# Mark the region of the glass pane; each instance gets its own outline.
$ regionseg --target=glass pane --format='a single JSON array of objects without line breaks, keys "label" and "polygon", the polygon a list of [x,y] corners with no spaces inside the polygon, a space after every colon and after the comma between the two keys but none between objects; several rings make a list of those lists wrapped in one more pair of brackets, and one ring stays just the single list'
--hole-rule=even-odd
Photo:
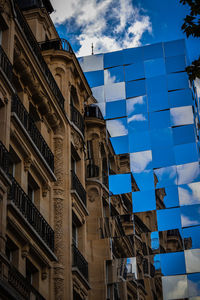
[{"label": "glass pane", "polygon": [[130,161],[131,171],[136,172],[140,172],[146,170],[152,169],[152,155],[151,151],[142,151],[144,152],[130,153]]},{"label": "glass pane", "polygon": [[163,110],[165,111],[161,111],[149,113],[149,117],[150,129],[164,128],[169,127],[170,127],[170,110]]},{"label": "glass pane", "polygon": [[123,56],[123,52],[121,51],[115,51],[117,52],[105,53],[104,56],[104,68],[108,68],[116,66],[122,65]]},{"label": "glass pane", "polygon": [[165,147],[171,147],[173,146],[172,129],[170,128],[160,128],[162,129],[156,128],[158,129],[152,130],[150,132],[151,143],[152,149],[156,148]]},{"label": "glass pane", "polygon": [[148,96],[154,96],[154,94],[162,94],[166,92],[167,92],[167,82],[165,74],[160,76],[149,78],[147,78],[146,81],[147,92]]},{"label": "glass pane", "polygon": [[161,147],[152,149],[152,156],[153,160],[152,165],[153,163],[153,168],[160,168],[170,166],[175,164],[175,160],[174,153],[173,149],[169,146]]},{"label": "glass pane", "polygon": [[193,102],[191,90],[187,89],[183,89],[185,90],[172,91],[168,93],[169,99],[170,108],[171,107],[177,107],[182,106],[193,105]]},{"label": "glass pane", "polygon": [[162,278],[163,296],[165,300],[170,299],[184,299],[188,297],[188,291],[187,276],[185,275],[177,275],[175,276],[163,276]]},{"label": "glass pane", "polygon": [[180,208],[181,212],[181,219],[182,227],[186,227],[198,225],[200,224],[200,205],[189,205],[185,206],[181,206]]},{"label": "glass pane", "polygon": [[159,232],[160,252],[161,253],[179,252],[184,250],[183,238],[181,237],[183,236],[182,229],[172,229],[170,230]]},{"label": "glass pane", "polygon": [[145,68],[145,76],[146,78],[150,78],[155,76],[164,75],[166,73],[165,66],[165,62],[163,58],[158,58],[160,59],[156,59],[148,60],[144,62]]},{"label": "glass pane", "polygon": [[195,273],[197,274],[190,274],[187,276],[188,282],[188,284],[189,296],[199,296],[200,294],[200,273]]},{"label": "glass pane", "polygon": [[176,163],[179,164],[186,164],[192,162],[198,161],[198,157],[196,143],[192,143],[188,144],[184,144],[178,145],[174,147],[175,157]]},{"label": "glass pane", "polygon": [[116,67],[104,70],[104,84],[106,85],[120,82],[124,81],[124,71],[123,66],[119,66],[121,67]]},{"label": "glass pane", "polygon": [[144,70],[144,64],[143,62],[139,62],[137,63],[125,66],[125,81],[129,81],[134,80],[141,79],[145,77]]},{"label": "glass pane", "polygon": [[194,122],[194,120],[192,108],[191,106],[186,106],[188,107],[179,107],[170,109],[171,123],[172,126],[185,125],[189,124],[193,124]]},{"label": "glass pane", "polygon": [[100,87],[95,87],[91,89],[94,97],[98,102],[102,102],[106,101],[104,99],[104,86],[98,86]]},{"label": "glass pane", "polygon": [[194,226],[196,227],[192,227],[184,228],[183,231],[184,246],[186,250],[189,249],[200,248],[200,238],[199,240],[200,234],[200,226]]},{"label": "glass pane", "polygon": [[106,122],[107,129],[111,137],[119,136],[123,136],[128,134],[127,125],[127,118],[122,118],[120,119],[109,120],[107,121]]},{"label": "glass pane", "polygon": [[177,175],[176,166],[172,166],[170,167],[155,169],[154,172],[156,180],[155,182],[156,188],[160,188],[168,186],[175,185],[177,184]]},{"label": "glass pane", "polygon": [[[156,190],[156,195],[157,209],[159,209],[175,207],[179,206],[179,203],[178,190],[177,186],[166,186],[165,188],[157,189]],[[163,202],[163,206],[162,204]]]},{"label": "glass pane", "polygon": [[200,174],[199,163],[197,162],[193,163],[191,163],[177,166],[178,182],[179,186],[181,184],[186,184],[188,183],[200,181]]},{"label": "glass pane", "polygon": [[102,71],[86,72],[84,73],[87,80],[91,88],[103,85],[104,83],[104,76],[103,69]]},{"label": "glass pane", "polygon": [[185,250],[185,258],[187,274],[188,273],[200,272],[200,249],[194,249],[190,250]]},{"label": "glass pane", "polygon": [[126,100],[126,103],[127,115],[130,116],[134,114],[142,113],[147,112],[147,97],[145,96],[141,96],[139,97],[131,98]]},{"label": "glass pane", "polygon": [[156,43],[158,44],[154,44],[143,47],[144,56],[144,60],[147,60],[159,58],[163,57],[163,47],[162,43]]},{"label": "glass pane", "polygon": [[148,191],[153,190],[153,194],[154,192],[154,178],[153,171],[151,170],[147,170],[140,173],[134,173],[133,171],[133,176],[140,191]]},{"label": "glass pane", "polygon": [[87,72],[99,70],[103,70],[103,54],[99,54],[95,55],[92,55],[79,58],[79,62],[83,71],[83,72]]},{"label": "glass pane", "polygon": [[149,112],[157,111],[161,110],[165,110],[169,108],[169,104],[168,95],[167,91],[162,91],[164,92],[158,92],[150,93],[148,96]]},{"label": "glass pane", "polygon": [[192,125],[188,125],[184,126],[181,126],[172,128],[173,136],[173,141],[175,145],[177,145],[182,144],[195,142],[195,135],[194,126]]},{"label": "glass pane", "polygon": [[146,131],[148,130],[148,114],[146,113],[142,113],[144,114],[136,114],[128,117],[128,126],[129,132]]},{"label": "glass pane", "polygon": [[184,252],[174,252],[176,253],[172,253],[160,254],[161,264],[161,271],[164,276],[177,275],[186,273],[185,260],[184,256]]},{"label": "glass pane", "polygon": [[179,40],[167,42],[164,43],[164,49],[165,55],[166,57],[180,55],[185,55],[185,40],[183,39],[181,40]]},{"label": "glass pane", "polygon": [[123,82],[119,82],[121,83],[110,84],[105,86],[105,97],[106,101],[113,101],[118,100],[125,99],[125,83]]},{"label": "glass pane", "polygon": [[136,80],[138,81],[134,81],[126,82],[126,97],[129,98],[141,96],[146,94],[145,81],[146,80]]},{"label": "glass pane", "polygon": [[157,212],[158,230],[160,231],[163,231],[173,229],[181,228],[181,223],[180,208],[173,208],[169,209],[159,210]]},{"label": "glass pane", "polygon": [[167,79],[168,91],[173,90],[184,89],[189,88],[189,82],[188,75],[184,72],[185,73],[180,72],[182,73],[176,73],[167,75]]},{"label": "glass pane", "polygon": [[154,210],[156,209],[155,192],[154,190],[151,190],[147,191],[135,192],[132,194],[133,208],[133,212],[140,212]]},{"label": "glass pane", "polygon": [[124,100],[117,100],[119,101],[107,102],[106,105],[106,119],[111,119],[115,118],[124,117],[126,116],[126,101]]},{"label": "glass pane", "polygon": [[123,64],[129,64],[138,62],[143,61],[143,47],[136,47],[138,48],[124,49],[123,52]]},{"label": "glass pane", "polygon": [[150,140],[150,136],[148,131],[140,131],[138,132],[136,131],[128,134],[130,135],[128,136],[129,140],[129,147],[130,151],[128,152],[137,152],[141,151],[150,150],[151,148]]},{"label": "glass pane", "polygon": [[166,57],[166,67],[167,73],[178,72],[184,71],[186,67],[186,59],[184,55],[182,55],[178,56]]},{"label": "glass pane", "polygon": [[114,137],[110,138],[110,140],[114,149],[116,155],[121,154],[129,153],[129,146],[128,141],[128,137],[127,135],[125,136]]},{"label": "glass pane", "polygon": [[132,191],[131,184],[131,174],[119,174],[115,175],[110,175],[109,178],[109,189],[111,193],[115,195],[117,194],[121,194],[128,193]]}]

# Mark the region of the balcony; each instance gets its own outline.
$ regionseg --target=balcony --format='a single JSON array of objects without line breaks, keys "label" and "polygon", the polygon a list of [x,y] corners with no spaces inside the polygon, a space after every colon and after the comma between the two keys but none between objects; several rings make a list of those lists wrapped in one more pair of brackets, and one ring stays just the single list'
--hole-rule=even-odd
[{"label": "balcony", "polygon": [[46,8],[48,13],[52,13],[54,9],[53,8],[50,1],[48,0],[17,0],[17,2],[19,6],[22,10],[27,10],[37,8],[44,8],[44,7]]},{"label": "balcony", "polygon": [[86,192],[84,188],[78,178],[74,171],[72,169],[71,174],[71,189],[76,191],[81,200],[86,207]]},{"label": "balcony", "polygon": [[22,30],[25,35],[28,42],[39,62],[41,68],[49,85],[61,108],[64,109],[64,104],[65,100],[55,80],[46,63],[41,53],[41,50],[29,26],[19,8],[15,5],[16,18]]},{"label": "balcony", "polygon": [[54,232],[50,226],[47,222],[43,217],[32,201],[30,200],[28,196],[14,178],[10,175],[9,176],[12,182],[12,185],[9,193],[8,198],[17,207],[24,217],[28,222],[31,225],[41,238],[48,246],[53,252],[54,250]]},{"label": "balcony", "polygon": [[[6,291],[7,284],[8,282],[9,291],[6,292],[13,296],[13,294],[12,289],[19,294],[15,296],[17,297],[18,295],[20,300],[21,299],[30,299],[45,300],[45,299],[33,286],[29,284],[24,276],[13,266],[6,260],[1,256],[0,257],[0,265],[3,266],[2,271],[0,278],[0,280]],[[5,271],[5,265],[8,272],[8,278],[7,276],[3,276],[3,272]],[[8,299],[13,299],[13,297],[12,297]],[[18,298],[14,298],[17,299],[18,299]]]},{"label": "balcony", "polygon": [[54,156],[44,139],[31,118],[20,100],[17,95],[14,95],[12,99],[12,106],[11,108],[12,112],[16,113],[17,116],[22,124],[34,143],[48,165],[51,169],[53,172],[54,170]]},{"label": "balcony", "polygon": [[99,167],[93,164],[89,164],[87,167],[87,178],[90,178],[99,177]]},{"label": "balcony", "polygon": [[60,38],[58,39],[49,40],[42,42],[39,43],[39,44],[42,51],[54,49],[52,50],[60,50],[68,52],[72,54],[74,53],[70,44],[66,39]]},{"label": "balcony", "polygon": [[78,110],[72,105],[71,106],[71,121],[76,125],[83,135],[84,135],[84,120],[82,116]]},{"label": "balcony", "polygon": [[0,166],[6,174],[7,172],[8,174],[8,166],[9,158],[9,154],[7,150],[1,141],[0,142]]},{"label": "balcony", "polygon": [[12,81],[12,65],[7,56],[2,47],[0,45],[0,66],[3,71],[9,80],[11,83]]},{"label": "balcony", "polygon": [[103,117],[101,112],[98,106],[94,105],[90,105],[92,106],[87,106],[85,109],[85,117],[95,118],[102,119],[103,121]]},{"label": "balcony", "polygon": [[72,263],[72,267],[74,267],[78,268],[78,269],[87,281],[88,281],[88,263],[80,252],[77,247],[73,244],[72,247],[73,258]]}]

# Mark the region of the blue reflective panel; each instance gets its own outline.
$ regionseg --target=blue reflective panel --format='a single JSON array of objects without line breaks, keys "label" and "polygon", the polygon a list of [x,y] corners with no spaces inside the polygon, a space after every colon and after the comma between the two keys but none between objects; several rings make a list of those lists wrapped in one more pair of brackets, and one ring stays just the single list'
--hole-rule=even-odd
[{"label": "blue reflective panel", "polygon": [[196,227],[192,227],[184,228],[183,231],[183,237],[185,249],[191,249],[200,248],[200,226],[194,226]]},{"label": "blue reflective panel", "polygon": [[141,79],[145,77],[144,70],[144,63],[142,62],[137,62],[139,63],[135,63],[130,65],[125,66],[125,81],[129,81],[134,80]]},{"label": "blue reflective panel", "polygon": [[156,250],[159,249],[159,236],[158,232],[151,232],[151,248],[152,250]]},{"label": "blue reflective panel", "polygon": [[123,136],[110,138],[110,140],[114,149],[116,155],[121,154],[129,153],[129,147],[128,140],[128,136],[126,135],[127,136]]},{"label": "blue reflective panel", "polygon": [[118,66],[120,67],[116,67],[104,70],[104,84],[106,85],[120,82],[124,81],[124,71],[123,66]]},{"label": "blue reflective panel", "polygon": [[121,83],[110,84],[105,86],[105,97],[106,101],[113,101],[118,100],[125,99],[125,83],[123,82],[119,82]]},{"label": "blue reflective panel", "polygon": [[173,56],[181,55],[185,55],[186,51],[185,50],[185,40],[181,39],[183,40],[178,40],[167,42],[164,43],[164,49],[165,55],[166,57]]},{"label": "blue reflective panel", "polygon": [[166,76],[164,75],[159,76],[146,79],[146,84],[147,92],[148,96],[152,96],[152,98],[154,94],[162,94],[166,92],[167,92],[167,83]]},{"label": "blue reflective panel", "polygon": [[99,108],[102,114],[103,118],[105,118],[105,113],[106,115],[105,108],[106,103],[104,102],[100,103],[96,103],[95,106],[96,104]]},{"label": "blue reflective panel", "polygon": [[151,148],[149,132],[147,131],[134,131],[129,133],[129,152],[137,152],[141,151],[150,150]]},{"label": "blue reflective panel", "polygon": [[[163,294],[164,298],[162,299],[184,299],[188,299],[188,291],[187,276],[185,275],[178,275],[174,276],[163,276],[162,278],[162,282]],[[196,299],[190,299],[193,300],[198,300]]]},{"label": "blue reflective panel", "polygon": [[129,98],[141,96],[146,94],[145,81],[146,80],[136,80],[138,81],[134,81],[126,82],[126,97]]},{"label": "blue reflective panel", "polygon": [[87,80],[91,88],[103,85],[104,83],[104,75],[103,70],[99,70],[101,71],[86,72],[84,73]]},{"label": "blue reflective panel", "polygon": [[186,269],[185,262],[184,252],[176,252],[174,253],[170,253],[160,254],[161,264],[161,271],[164,276],[176,275],[180,274],[184,274],[186,273]]},{"label": "blue reflective panel", "polygon": [[130,154],[130,161],[131,171],[134,172],[140,172],[146,170],[152,169],[152,152],[150,151],[141,151],[143,152],[131,153]]},{"label": "blue reflective panel", "polygon": [[200,174],[199,163],[197,162],[193,162],[195,163],[191,163],[177,166],[178,181],[178,185],[185,184],[189,183],[194,182],[200,181]]},{"label": "blue reflective panel", "polygon": [[163,147],[167,146],[165,147],[173,146],[172,129],[170,128],[160,128],[162,129],[156,128],[158,129],[151,130],[150,133],[151,143],[152,149]]},{"label": "blue reflective panel", "polygon": [[183,55],[178,55],[180,56],[167,57],[166,60],[166,67],[167,73],[171,73],[176,72],[184,71],[186,67],[186,57]]},{"label": "blue reflective panel", "polygon": [[189,81],[187,73],[183,72],[185,73],[180,72],[182,73],[176,73],[167,75],[167,81],[168,91],[173,90],[184,89],[189,88]]},{"label": "blue reflective panel", "polygon": [[193,103],[192,94],[190,89],[186,89],[182,90],[174,91],[168,93],[169,99],[170,108],[171,107],[178,107],[182,106],[193,105]]},{"label": "blue reflective panel", "polygon": [[122,100],[120,101],[107,102],[106,105],[106,119],[108,119],[124,117],[126,116],[126,101],[124,100]]},{"label": "blue reflective panel", "polygon": [[180,126],[172,128],[173,136],[173,141],[175,145],[179,145],[182,144],[195,142],[195,135],[194,126],[192,125],[188,125],[184,126]]},{"label": "blue reflective panel", "polygon": [[195,273],[197,274],[188,274],[187,278],[188,280],[188,286],[189,296],[191,297],[200,296],[200,273]]},{"label": "blue reflective panel", "polygon": [[149,125],[148,118],[148,114],[146,113],[136,114],[128,117],[128,127],[129,133],[135,131],[147,131],[148,129],[148,123]]},{"label": "blue reflective panel", "polygon": [[163,57],[163,47],[162,43],[158,43],[156,44],[148,45],[143,47],[144,56],[144,60],[148,60],[152,59],[161,58]]},{"label": "blue reflective panel", "polygon": [[175,164],[175,161],[174,152],[172,148],[173,147],[168,146],[162,147],[152,149],[152,156],[153,160],[152,165],[153,163],[153,168],[160,168],[170,166]]},{"label": "blue reflective panel", "polygon": [[169,209],[157,210],[157,215],[158,229],[159,231],[163,231],[173,229],[177,229],[181,228],[181,223],[180,208],[173,208]]},{"label": "blue reflective panel", "polygon": [[105,53],[104,56],[104,68],[108,68],[117,66],[122,65],[123,55],[123,51],[115,51],[117,52]]},{"label": "blue reflective panel", "polygon": [[182,206],[180,207],[181,215],[181,219],[182,227],[188,227],[198,225],[200,224],[200,205],[185,205],[187,206]]},{"label": "blue reflective panel", "polygon": [[167,110],[160,111],[149,113],[149,121],[150,129],[163,128],[169,127],[171,126],[170,119],[170,111],[169,109]]},{"label": "blue reflective panel", "polygon": [[177,126],[182,125],[193,124],[194,122],[194,118],[193,113],[192,106],[189,106],[185,107],[178,107],[170,109],[171,123],[172,126]]},{"label": "blue reflective panel", "polygon": [[132,116],[130,115],[137,114],[147,112],[147,99],[146,94],[145,96],[141,96],[133,98],[127,99],[126,102],[127,116]]},{"label": "blue reflective panel", "polygon": [[128,193],[132,191],[131,182],[131,174],[120,174],[116,175],[110,175],[109,178],[109,189],[111,193],[115,195],[117,194],[121,194]]},{"label": "blue reflective panel", "polygon": [[139,47],[135,48],[125,49],[123,51],[123,64],[129,64],[138,62],[143,61],[143,47]]},{"label": "blue reflective panel", "polygon": [[154,170],[155,178],[155,184],[156,188],[162,188],[167,186],[176,185],[177,183],[177,175],[176,166],[171,166],[169,167],[162,168],[156,169]]},{"label": "blue reflective panel", "polygon": [[186,269],[187,273],[193,273],[200,272],[200,249],[193,249],[189,250],[185,250],[185,257]]},{"label": "blue reflective panel", "polygon": [[133,176],[140,191],[144,191],[153,190],[154,193],[154,179],[153,170],[147,170],[139,173],[134,173],[133,171]]},{"label": "blue reflective panel", "polygon": [[142,212],[146,211],[155,210],[156,209],[156,205],[155,194],[154,190],[148,190],[150,191],[146,191],[136,192],[132,193],[133,208],[133,212]]},{"label": "blue reflective panel", "polygon": [[179,197],[179,201],[181,206],[185,205],[200,204],[200,186],[199,182],[196,182],[185,185],[187,184],[178,186]]},{"label": "blue reflective panel", "polygon": [[155,91],[153,94],[149,94],[148,97],[148,104],[149,112],[157,111],[161,110],[165,110],[169,108],[169,106],[168,95],[166,91],[165,91],[157,93]]},{"label": "blue reflective panel", "polygon": [[103,54],[96,54],[98,55],[93,55],[82,57],[78,59],[80,64],[83,71],[84,72],[88,72],[92,71],[103,70]]},{"label": "blue reflective panel", "polygon": [[98,86],[100,87],[96,87],[91,89],[92,91],[92,93],[95,99],[99,102],[103,102],[105,101],[104,96],[104,86]]},{"label": "blue reflective panel", "polygon": [[122,119],[118,119],[110,120],[106,121],[106,123],[107,129],[111,137],[119,136],[123,136],[128,134],[127,125],[127,119],[125,118],[120,118]]},{"label": "blue reflective panel", "polygon": [[[167,186],[163,189],[164,188],[158,189],[156,191],[156,196],[157,194],[159,198],[161,202],[162,201],[164,205],[162,205],[166,208],[176,207],[180,205],[179,204],[178,190],[177,186]],[[159,205],[157,205],[157,209],[163,209],[163,207],[159,207]],[[161,200],[161,196],[162,194],[162,198]]]},{"label": "blue reflective panel", "polygon": [[165,66],[165,62],[163,58],[158,58],[160,59],[156,59],[148,60],[144,62],[145,68],[145,77],[147,78],[156,77],[154,76],[164,75],[166,73]]},{"label": "blue reflective panel", "polygon": [[176,164],[185,164],[193,162],[198,161],[198,157],[196,143],[191,143],[189,144],[184,144],[178,145],[174,147],[175,158]]}]

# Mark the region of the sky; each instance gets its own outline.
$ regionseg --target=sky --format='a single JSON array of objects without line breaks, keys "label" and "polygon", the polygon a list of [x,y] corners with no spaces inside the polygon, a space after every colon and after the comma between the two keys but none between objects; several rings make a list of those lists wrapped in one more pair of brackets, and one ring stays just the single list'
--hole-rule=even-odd
[{"label": "sky", "polygon": [[163,41],[176,40],[174,39],[185,38],[190,60],[197,59],[200,53],[200,39],[191,37],[187,39],[185,34],[180,30],[183,23],[183,19],[189,11],[189,6],[180,4],[178,0],[75,0],[50,0],[55,10],[51,15],[53,21],[60,36],[68,40],[77,56],[84,56],[92,54],[91,46],[93,42],[94,54],[109,52],[126,48],[136,47]]}]

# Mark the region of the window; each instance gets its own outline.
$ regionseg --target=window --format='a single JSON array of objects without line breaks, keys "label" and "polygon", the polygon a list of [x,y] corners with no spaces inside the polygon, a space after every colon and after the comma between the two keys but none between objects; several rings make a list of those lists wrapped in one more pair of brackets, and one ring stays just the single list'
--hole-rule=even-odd
[{"label": "window", "polygon": [[35,267],[29,259],[26,259],[26,278],[29,284],[33,285],[36,289],[38,287],[39,275],[38,269]]},{"label": "window", "polygon": [[18,257],[19,251],[18,253],[18,248],[14,242],[10,239],[7,237],[5,253],[7,258],[10,262],[11,263],[16,267],[18,266],[18,259],[19,255]]},{"label": "window", "polygon": [[73,173],[76,173],[76,161],[72,156],[71,159],[71,170],[75,172]]},{"label": "window", "polygon": [[92,140],[88,140],[90,141],[87,141],[87,158],[91,160],[92,158],[93,160],[93,149]]},{"label": "window", "polygon": [[78,247],[78,228],[77,227],[73,222],[72,227],[72,241],[75,246]]},{"label": "window", "polygon": [[39,187],[33,178],[30,174],[29,172],[28,175],[28,196],[33,203],[37,202],[39,195]]}]

